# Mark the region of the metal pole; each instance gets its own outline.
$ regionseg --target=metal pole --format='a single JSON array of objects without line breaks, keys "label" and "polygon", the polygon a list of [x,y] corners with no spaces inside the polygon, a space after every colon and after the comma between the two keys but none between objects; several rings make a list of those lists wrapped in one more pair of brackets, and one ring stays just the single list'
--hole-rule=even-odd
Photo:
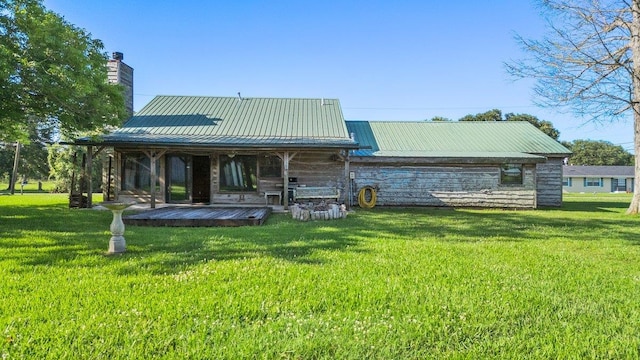
[{"label": "metal pole", "polygon": [[113,157],[111,156],[109,156],[108,174],[107,181],[107,199],[105,200],[110,201],[111,199],[111,189],[112,183],[111,179],[112,175],[112,161]]}]

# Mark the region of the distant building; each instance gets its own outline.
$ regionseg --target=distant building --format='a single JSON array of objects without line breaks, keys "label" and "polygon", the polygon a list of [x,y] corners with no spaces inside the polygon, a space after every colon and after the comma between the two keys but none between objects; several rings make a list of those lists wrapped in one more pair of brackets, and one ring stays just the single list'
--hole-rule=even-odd
[{"label": "distant building", "polygon": [[123,62],[123,53],[119,52],[114,52],[111,59],[107,62],[108,74],[108,79],[109,83],[122,85],[125,89],[124,91],[125,105],[129,117],[133,115],[133,68]]},{"label": "distant building", "polygon": [[563,191],[573,193],[590,192],[588,193],[634,192],[634,166],[563,166]]}]

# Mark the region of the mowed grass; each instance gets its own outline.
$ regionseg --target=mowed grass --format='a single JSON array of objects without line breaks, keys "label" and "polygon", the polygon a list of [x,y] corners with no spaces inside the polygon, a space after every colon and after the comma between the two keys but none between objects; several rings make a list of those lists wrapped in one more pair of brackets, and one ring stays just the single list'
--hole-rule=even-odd
[{"label": "mowed grass", "polygon": [[[55,187],[54,181],[48,180],[41,181],[37,180],[31,180],[27,182],[27,184],[22,185],[19,179],[14,189],[14,194],[35,193],[52,192]],[[7,182],[0,181],[0,195],[5,195],[10,194],[9,183]]]},{"label": "mowed grass", "polygon": [[284,215],[272,215],[264,226],[235,228],[156,228],[127,226],[126,235],[128,250],[124,255],[106,256],[111,218],[110,212],[67,208],[67,195],[29,194],[0,197],[0,359],[127,359],[146,358],[197,359],[280,358],[284,359],[567,358],[636,358],[640,357],[640,217],[624,215],[630,195],[567,195],[563,208],[529,211],[359,208],[345,220],[300,223]]}]

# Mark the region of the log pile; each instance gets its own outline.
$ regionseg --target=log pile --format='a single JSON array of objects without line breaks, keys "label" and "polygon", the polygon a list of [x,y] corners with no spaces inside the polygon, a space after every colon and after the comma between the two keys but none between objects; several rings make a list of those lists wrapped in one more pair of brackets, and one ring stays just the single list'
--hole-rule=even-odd
[{"label": "log pile", "polygon": [[292,218],[302,221],[317,220],[328,220],[346,218],[347,213],[345,205],[329,204],[325,204],[315,205],[311,204],[307,205],[299,204],[295,204],[290,207]]}]

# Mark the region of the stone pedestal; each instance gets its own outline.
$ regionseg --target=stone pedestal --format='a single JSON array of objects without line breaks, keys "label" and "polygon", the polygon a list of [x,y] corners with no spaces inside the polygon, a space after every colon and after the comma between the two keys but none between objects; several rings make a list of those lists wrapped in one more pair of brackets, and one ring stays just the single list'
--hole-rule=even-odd
[{"label": "stone pedestal", "polygon": [[136,203],[108,202],[103,202],[100,204],[113,212],[113,219],[110,225],[110,230],[112,235],[109,242],[108,254],[114,254],[126,252],[126,244],[124,236],[125,226],[122,220],[122,212],[128,207]]}]

